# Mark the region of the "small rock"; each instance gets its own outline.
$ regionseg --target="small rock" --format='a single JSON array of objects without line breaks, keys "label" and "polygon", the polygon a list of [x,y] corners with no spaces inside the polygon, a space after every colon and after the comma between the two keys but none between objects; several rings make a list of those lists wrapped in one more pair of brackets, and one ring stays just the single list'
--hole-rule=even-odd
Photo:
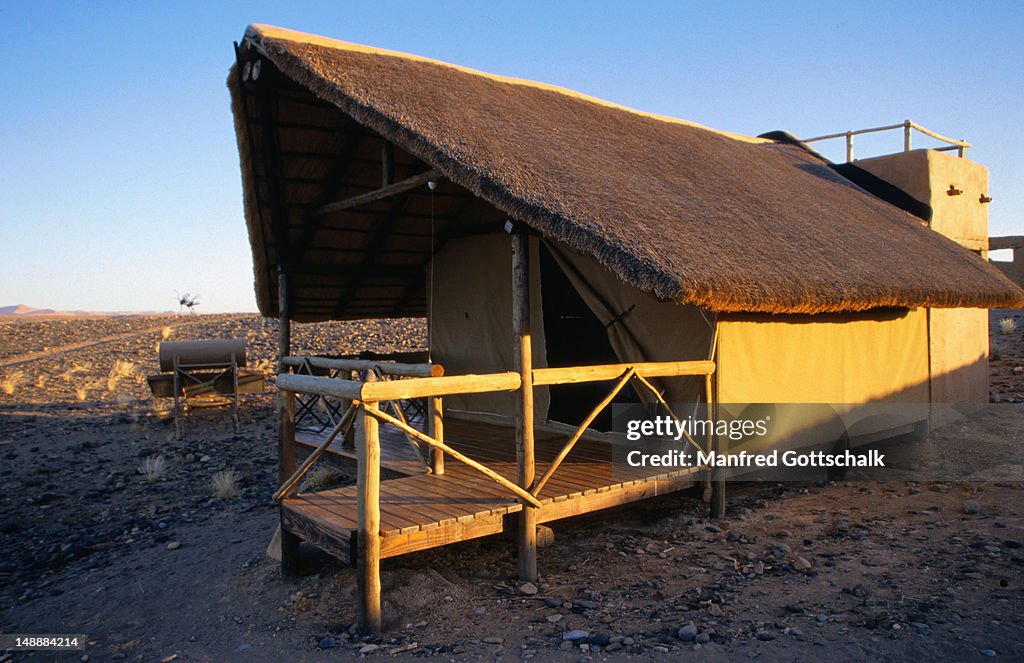
[{"label": "small rock", "polygon": [[812,566],[811,562],[805,558],[801,556],[797,556],[794,561],[794,568],[799,571],[809,570]]},{"label": "small rock", "polygon": [[478,607],[474,609],[474,614],[478,615],[482,615],[486,614],[486,608],[484,607]]},{"label": "small rock", "polygon": [[359,651],[360,654],[367,654],[372,653],[378,650],[380,646],[376,644],[369,643],[362,646]]},{"label": "small rock", "polygon": [[590,635],[588,631],[578,629],[574,629],[565,633],[562,638],[564,642],[575,643],[584,641],[588,639]]},{"label": "small rock", "polygon": [[982,655],[988,657],[995,657],[997,654],[995,650],[987,648],[983,649],[980,649],[979,652]]},{"label": "small rock", "polygon": [[605,647],[609,645],[611,641],[611,639],[609,635],[605,633],[599,633],[591,636],[589,640],[590,644],[598,646]]},{"label": "small rock", "polygon": [[930,633],[930,629],[928,625],[924,623],[918,622],[911,622],[910,626],[914,628],[917,633],[921,635],[927,635]]},{"label": "small rock", "polygon": [[563,614],[556,613],[546,617],[547,621],[552,624],[557,623],[563,619]]},{"label": "small rock", "polygon": [[182,545],[182,543],[178,541],[173,541],[167,544],[167,549],[170,550],[175,550],[179,549]]},{"label": "small rock", "polygon": [[824,614],[820,614],[816,616],[816,620],[818,624],[823,624],[827,622],[828,621],[828,617]]},{"label": "small rock", "polygon": [[526,582],[519,586],[519,590],[520,594],[527,596],[532,596],[538,594],[538,589],[536,585],[530,582]]},{"label": "small rock", "polygon": [[980,513],[981,509],[980,503],[976,501],[972,500],[966,500],[963,507],[964,513],[972,515]]},{"label": "small rock", "polygon": [[836,519],[834,527],[836,533],[844,534],[849,532],[850,528],[848,520],[844,519]]},{"label": "small rock", "polygon": [[588,600],[581,600],[583,599],[573,601],[573,607],[583,610],[594,610],[598,608],[598,606],[596,602]]},{"label": "small rock", "polygon": [[776,639],[776,635],[770,631],[761,631],[757,633],[757,639],[761,641],[771,641]]},{"label": "small rock", "polygon": [[482,639],[483,644],[487,644],[500,645],[504,643],[504,639],[500,637],[496,636],[487,636]]},{"label": "small rock", "polygon": [[696,635],[695,639],[696,643],[701,644],[707,644],[711,641],[710,635],[706,632],[701,632]]},{"label": "small rock", "polygon": [[563,600],[559,598],[552,597],[548,597],[543,599],[545,606],[551,608],[557,608],[563,606]]},{"label": "small rock", "polygon": [[335,647],[335,639],[327,637],[320,640],[319,645],[321,650],[331,649]]},{"label": "small rock", "polygon": [[678,639],[684,642],[690,642],[694,641],[697,635],[697,629],[692,622],[680,627],[677,633]]}]

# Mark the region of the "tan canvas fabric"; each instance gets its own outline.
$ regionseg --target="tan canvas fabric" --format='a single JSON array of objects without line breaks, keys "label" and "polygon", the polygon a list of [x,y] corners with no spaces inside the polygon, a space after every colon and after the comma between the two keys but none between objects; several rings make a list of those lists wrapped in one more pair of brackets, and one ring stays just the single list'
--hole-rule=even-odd
[{"label": "tan canvas fabric", "polygon": [[[606,327],[610,343],[620,362],[652,362],[708,359],[711,351],[713,314],[704,314],[695,306],[659,301],[652,296],[625,282],[591,258],[583,256],[562,245],[547,241],[545,244],[586,304]],[[662,379],[657,385],[669,403],[703,402],[704,378],[683,377]]]},{"label": "tan canvas fabric", "polygon": [[915,309],[901,315],[846,314],[819,316],[752,316],[724,321],[719,326],[718,365],[719,400],[724,403],[864,403],[882,401],[927,403],[929,399],[929,374],[927,316],[925,309]]},{"label": "tan canvas fabric", "polygon": [[[430,340],[433,359],[444,366],[447,375],[497,372],[517,370],[513,363],[512,307],[511,290],[511,239],[505,232],[469,237],[448,243],[435,257],[433,272],[436,288],[430,297]],[[536,240],[531,241],[531,304],[533,359],[535,367],[546,367],[546,357],[540,289],[539,246]],[[448,412],[466,411],[513,416],[515,403],[512,393],[488,393],[445,397]],[[547,388],[536,388],[535,393],[535,418],[542,422],[547,416],[549,398]]]}]

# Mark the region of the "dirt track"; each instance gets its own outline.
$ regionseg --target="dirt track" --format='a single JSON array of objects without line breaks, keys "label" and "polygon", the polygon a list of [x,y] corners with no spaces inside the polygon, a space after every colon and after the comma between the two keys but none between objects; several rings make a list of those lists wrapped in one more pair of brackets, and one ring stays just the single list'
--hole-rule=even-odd
[{"label": "dirt track", "polygon": [[[541,581],[536,595],[524,595],[514,577],[513,546],[497,537],[388,560],[383,572],[389,632],[382,641],[353,643],[355,576],[338,563],[311,553],[306,576],[285,579],[263,553],[277,518],[269,496],[276,485],[274,423],[270,395],[245,398],[239,435],[222,412],[211,410],[189,421],[185,440],[174,441],[170,424],[158,415],[141,377],[154,370],[161,325],[153,330],[19,364],[27,382],[11,395],[0,393],[0,543],[0,632],[80,632],[91,638],[87,650],[57,660],[225,661],[330,660],[366,656],[442,657],[446,660],[708,659],[971,660],[993,651],[1002,659],[1024,660],[1024,489],[1017,482],[858,482],[804,485],[730,485],[730,516],[724,523],[708,521],[699,494],[676,495],[555,525],[556,542],[540,554]],[[421,323],[339,323],[295,329],[298,352],[340,352],[370,346],[412,349],[424,342]],[[173,337],[247,336],[252,363],[270,361],[275,324],[252,316],[200,316],[195,325],[174,328]],[[971,424],[935,433],[935,444],[971,448],[1024,430],[1023,406],[1011,405],[990,438],[977,437]],[[992,338],[1001,358],[999,381],[1010,398],[1024,383],[1012,369],[1021,338]],[[222,469],[237,472],[239,499],[215,499],[209,481]],[[163,477],[149,484],[136,468],[156,454],[167,461]],[[114,361],[132,362],[140,369],[108,386]],[[12,660],[53,660],[43,652],[17,655]],[[82,401],[74,385],[88,385]]]}]

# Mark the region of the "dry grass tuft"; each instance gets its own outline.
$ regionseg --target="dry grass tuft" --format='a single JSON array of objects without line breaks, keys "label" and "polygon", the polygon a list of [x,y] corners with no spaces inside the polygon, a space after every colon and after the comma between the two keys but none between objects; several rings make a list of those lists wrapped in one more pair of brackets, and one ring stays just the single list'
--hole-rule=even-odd
[{"label": "dry grass tuft", "polygon": [[90,365],[83,365],[76,363],[74,363],[71,368],[61,373],[59,376],[64,382],[71,382],[78,374],[82,374],[90,372]]},{"label": "dry grass tuft", "polygon": [[16,369],[11,371],[6,372],[0,380],[0,390],[7,395],[12,395],[16,392],[18,388],[28,383],[28,377],[26,373],[20,369]]},{"label": "dry grass tuft", "polygon": [[39,389],[43,389],[48,382],[50,375],[43,373],[41,373],[36,376],[35,386]]},{"label": "dry grass tuft", "polygon": [[138,470],[146,479],[148,483],[152,484],[157,482],[164,477],[166,469],[166,463],[162,455],[148,457],[138,466]]},{"label": "dry grass tuft", "polygon": [[1002,318],[999,322],[1000,330],[1002,334],[1007,335],[1012,334],[1016,329],[1016,322],[1014,318],[1006,317],[1008,318]]},{"label": "dry grass tuft", "polygon": [[169,326],[164,326],[161,331],[161,341],[165,341],[169,339],[173,332],[173,327]]},{"label": "dry grass tuft", "polygon": [[216,498],[221,499],[235,499],[239,497],[239,492],[237,486],[237,474],[232,470],[224,470],[213,475],[212,480],[213,491]]},{"label": "dry grass tuft", "polygon": [[83,386],[77,386],[74,391],[77,401],[85,401],[88,395],[88,391],[87,387]]},{"label": "dry grass tuft", "polygon": [[306,473],[301,489],[301,492],[313,491],[326,489],[338,481],[337,473],[332,468],[325,466],[321,466]]}]

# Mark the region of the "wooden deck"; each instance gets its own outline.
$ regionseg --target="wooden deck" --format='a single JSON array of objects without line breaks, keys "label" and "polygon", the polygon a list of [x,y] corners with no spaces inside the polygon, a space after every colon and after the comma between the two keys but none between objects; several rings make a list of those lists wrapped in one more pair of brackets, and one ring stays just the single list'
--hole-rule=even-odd
[{"label": "wooden deck", "polygon": [[[381,426],[381,467],[400,477],[380,482],[381,557],[389,557],[501,532],[506,525],[505,516],[520,511],[524,506],[507,490],[479,472],[451,458],[446,459],[444,475],[428,475],[405,436],[391,427]],[[617,466],[613,478],[610,444],[592,440],[581,440],[541,492],[538,522],[548,522],[611,507],[693,486],[705,474],[690,469],[658,474],[658,469]],[[356,486],[288,497],[282,501],[282,524],[289,531],[344,561],[352,560],[357,522]],[[449,445],[514,481],[516,474],[514,430],[482,423],[450,419],[445,424],[445,439]],[[568,436],[538,431],[535,443],[538,473],[543,473],[565,443]],[[301,448],[316,446],[324,435],[299,430],[295,437]],[[334,442],[329,452],[341,459],[355,459],[355,451]]]}]

